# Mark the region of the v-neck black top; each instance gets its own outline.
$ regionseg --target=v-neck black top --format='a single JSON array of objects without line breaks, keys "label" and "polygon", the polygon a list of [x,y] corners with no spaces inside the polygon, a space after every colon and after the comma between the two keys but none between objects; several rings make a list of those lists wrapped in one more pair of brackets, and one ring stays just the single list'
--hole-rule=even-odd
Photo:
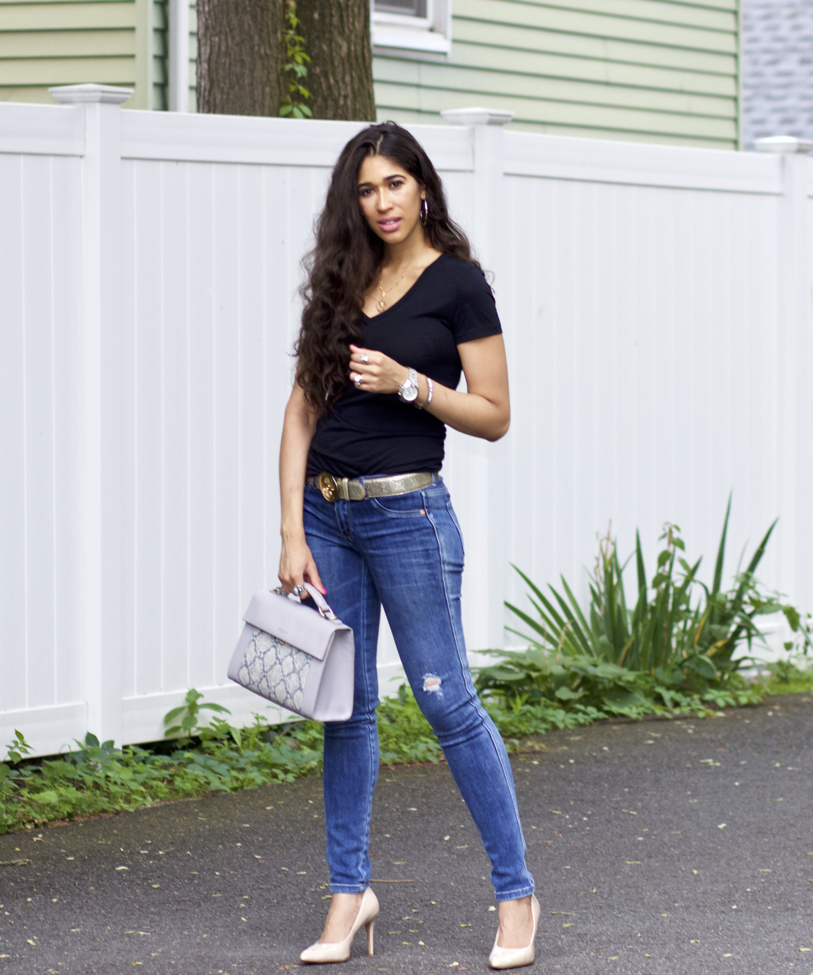
[{"label": "v-neck black top", "polygon": [[[482,271],[468,262],[445,253],[426,268],[402,298],[372,319],[362,314],[358,323],[362,336],[360,346],[378,351],[452,389],[457,388],[462,370],[458,346],[470,340],[502,333],[492,291]],[[343,478],[440,470],[444,456],[445,424],[430,414],[400,400],[397,394],[377,394],[358,389],[348,377],[347,389],[331,413],[318,421],[307,461],[307,476],[314,476],[324,471]]]}]

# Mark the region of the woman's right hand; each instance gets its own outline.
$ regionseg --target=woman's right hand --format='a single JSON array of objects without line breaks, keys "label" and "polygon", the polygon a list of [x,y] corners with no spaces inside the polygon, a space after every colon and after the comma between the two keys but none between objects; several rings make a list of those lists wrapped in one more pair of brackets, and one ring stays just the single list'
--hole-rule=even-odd
[{"label": "woman's right hand", "polygon": [[308,582],[318,589],[324,596],[327,592],[321,581],[313,556],[303,534],[299,539],[284,541],[283,539],[278,577],[286,593],[292,593],[297,586],[301,587],[304,582]]}]

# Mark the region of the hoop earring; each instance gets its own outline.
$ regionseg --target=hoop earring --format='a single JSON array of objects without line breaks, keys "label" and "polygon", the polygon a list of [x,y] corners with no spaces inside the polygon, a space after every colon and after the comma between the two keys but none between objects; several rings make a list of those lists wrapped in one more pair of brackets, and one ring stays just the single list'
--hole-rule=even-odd
[{"label": "hoop earring", "polygon": [[429,218],[429,208],[427,200],[423,199],[421,207],[420,216],[421,223],[425,226]]}]

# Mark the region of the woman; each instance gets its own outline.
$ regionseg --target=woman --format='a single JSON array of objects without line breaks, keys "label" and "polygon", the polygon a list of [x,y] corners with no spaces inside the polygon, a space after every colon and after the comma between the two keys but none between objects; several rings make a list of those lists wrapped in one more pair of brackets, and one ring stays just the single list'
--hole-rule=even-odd
[{"label": "woman", "polygon": [[[356,650],[354,711],[348,722],[325,724],[323,783],[332,898],[322,936],[300,956],[306,962],[346,961],[354,935],[364,925],[371,956],[378,902],[370,887],[368,847],[372,798],[378,771],[376,652],[380,610],[383,603],[410,686],[435,733],[489,855],[499,911],[499,929],[489,961],[495,969],[531,964],[539,909],[524,859],[525,849],[508,758],[499,734],[478,700],[467,665],[459,608],[463,553],[459,528],[440,471],[446,426],[493,442],[506,434],[510,421],[505,349],[492,293],[462,231],[450,220],[440,179],[422,148],[408,132],[392,122],[367,127],[344,147],[334,170],[309,263],[296,380],[285,414],[281,451],[282,550],[279,577],[286,591],[304,595],[303,580],[328,593],[333,611],[354,630]],[[463,368],[468,392],[455,391]]]}]

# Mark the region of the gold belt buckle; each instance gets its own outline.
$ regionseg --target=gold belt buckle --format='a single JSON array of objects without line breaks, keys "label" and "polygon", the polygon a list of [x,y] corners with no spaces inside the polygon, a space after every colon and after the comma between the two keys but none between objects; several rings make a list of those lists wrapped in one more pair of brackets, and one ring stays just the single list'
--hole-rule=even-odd
[{"label": "gold belt buckle", "polygon": [[338,496],[338,486],[336,478],[327,472],[321,472],[318,478],[318,487],[325,500],[329,502],[335,502]]}]

